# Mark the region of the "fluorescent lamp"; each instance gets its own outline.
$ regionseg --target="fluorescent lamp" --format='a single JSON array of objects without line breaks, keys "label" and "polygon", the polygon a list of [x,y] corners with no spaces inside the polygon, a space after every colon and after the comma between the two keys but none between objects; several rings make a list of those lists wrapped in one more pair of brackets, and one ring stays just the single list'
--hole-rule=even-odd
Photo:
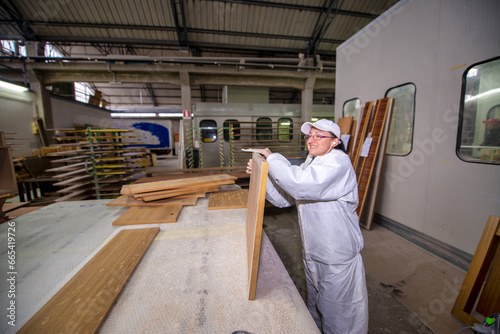
[{"label": "fluorescent lamp", "polygon": [[183,113],[158,113],[158,117],[183,117]]},{"label": "fluorescent lamp", "polygon": [[111,113],[111,117],[114,118],[141,118],[156,117],[156,113]]},{"label": "fluorescent lamp", "polygon": [[26,87],[10,83],[0,80],[0,87],[1,87],[15,91],[19,92],[23,92],[28,91],[28,88]]}]

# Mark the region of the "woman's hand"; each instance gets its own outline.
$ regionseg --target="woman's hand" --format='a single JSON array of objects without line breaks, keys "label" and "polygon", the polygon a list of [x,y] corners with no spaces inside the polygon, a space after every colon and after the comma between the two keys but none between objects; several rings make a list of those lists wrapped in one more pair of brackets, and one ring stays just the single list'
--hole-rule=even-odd
[{"label": "woman's hand", "polygon": [[252,149],[253,151],[258,153],[262,155],[263,156],[267,159],[270,154],[272,154],[272,152],[267,148],[263,149]]},{"label": "woman's hand", "polygon": [[251,174],[252,166],[252,161],[253,163],[252,159],[250,159],[247,164],[246,174],[247,172],[247,174]]}]

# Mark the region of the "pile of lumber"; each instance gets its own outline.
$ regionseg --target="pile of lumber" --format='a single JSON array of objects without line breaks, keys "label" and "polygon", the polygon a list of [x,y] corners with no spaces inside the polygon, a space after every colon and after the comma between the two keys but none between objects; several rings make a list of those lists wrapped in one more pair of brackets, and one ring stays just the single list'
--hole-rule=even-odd
[{"label": "pile of lumber", "polygon": [[211,192],[215,192],[219,190],[221,185],[234,184],[237,177],[232,176],[225,174],[219,174],[215,175],[185,178],[170,180],[142,183],[127,185],[122,186],[121,193],[123,195],[133,195],[134,198],[147,202],[187,195]]},{"label": "pile of lumber", "polygon": [[236,177],[224,174],[207,176],[193,177],[170,180],[123,185],[121,189],[121,196],[106,204],[108,206],[118,206],[129,207],[129,209],[115,220],[111,225],[115,226],[166,223],[175,223],[180,213],[183,206],[196,204],[197,198],[201,197],[205,197],[207,192],[215,192],[219,191],[221,185],[231,184],[235,184]]}]

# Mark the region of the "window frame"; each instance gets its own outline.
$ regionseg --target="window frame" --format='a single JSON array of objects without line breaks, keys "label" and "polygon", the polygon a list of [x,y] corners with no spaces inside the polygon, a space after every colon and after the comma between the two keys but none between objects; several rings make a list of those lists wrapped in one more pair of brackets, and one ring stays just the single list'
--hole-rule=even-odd
[{"label": "window frame", "polygon": [[[293,122],[292,118],[288,117],[282,117],[278,119],[277,132],[278,130],[278,141],[283,142],[289,142],[293,140]],[[281,127],[282,123],[291,123],[286,127]],[[289,138],[287,139],[281,139],[282,136],[286,136]],[[280,131],[288,131],[288,133],[280,133]]]},{"label": "window frame", "polygon": [[[217,142],[219,135],[218,137],[217,123],[215,120],[209,119],[202,119],[204,120],[200,120],[199,124],[200,134],[200,142],[204,144],[209,144]],[[215,140],[211,141],[205,141],[205,137],[206,138],[208,133],[212,133],[213,131],[215,134]],[[205,122],[212,122],[216,125],[214,127],[212,126],[203,126],[202,123]]]},{"label": "window frame", "polygon": [[352,116],[354,117],[354,120],[358,121],[360,115],[361,107],[361,102],[360,98],[356,97],[348,100],[344,101],[342,108],[342,117],[348,117],[350,116],[346,116],[345,112],[345,108],[346,104],[352,101],[358,101],[358,111],[356,116]]},{"label": "window frame", "polygon": [[[387,148],[385,154],[389,156],[401,157],[405,157],[411,154],[413,150],[414,146],[414,140],[415,122],[417,91],[417,87],[415,83],[411,82],[406,82],[399,85],[394,86],[387,89],[383,97],[389,97],[388,93],[392,90],[403,87],[408,85],[412,85],[414,87],[413,108],[412,118],[411,123],[412,121],[410,148],[408,152],[404,154],[388,153]],[[390,140],[390,136],[391,130],[395,123],[393,121],[393,117],[395,117],[394,108],[391,114],[391,124],[387,136],[387,146],[389,146]],[[394,99],[394,103],[396,103],[396,98],[392,98]]]},{"label": "window frame", "polygon": [[[263,142],[267,142],[272,140],[273,133],[271,132],[273,131],[272,120],[270,117],[260,117],[255,121],[257,122],[261,122],[265,124],[258,124],[256,123],[256,135],[257,133],[256,139],[259,141]],[[266,123],[270,124],[269,125],[269,129],[262,129],[268,127]],[[271,131],[268,134],[267,131]],[[266,137],[266,139],[265,139],[261,137]],[[267,139],[268,135],[269,139]],[[261,133],[264,132],[265,130],[265,133]]]},{"label": "window frame", "polygon": [[[488,160],[480,160],[482,159],[472,160],[469,158],[464,157],[461,152],[462,142],[462,131],[464,124],[465,100],[466,95],[467,97],[467,79],[469,71],[475,67],[500,60],[500,56],[497,56],[472,64],[463,71],[462,77],[461,90],[459,106],[459,116],[457,130],[456,142],[455,153],[459,159],[467,163],[473,163],[493,165],[500,165],[500,161]],[[491,107],[497,106],[499,104],[495,104]],[[487,112],[488,113],[492,108],[489,108]]]}]

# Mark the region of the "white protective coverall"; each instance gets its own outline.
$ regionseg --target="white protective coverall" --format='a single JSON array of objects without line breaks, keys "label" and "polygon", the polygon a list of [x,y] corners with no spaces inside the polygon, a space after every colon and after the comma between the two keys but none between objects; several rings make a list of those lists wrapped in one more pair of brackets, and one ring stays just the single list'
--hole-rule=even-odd
[{"label": "white protective coverall", "polygon": [[282,155],[275,153],[268,156],[269,174],[267,184],[266,199],[277,207],[286,207],[296,204],[301,232],[308,296],[307,306],[318,326],[324,333],[347,334],[368,333],[368,297],[366,287],[364,267],[360,253],[364,245],[357,214],[358,196],[356,177],[349,156],[340,150],[335,149],[322,156],[313,157],[309,155],[301,166],[294,166]]}]

